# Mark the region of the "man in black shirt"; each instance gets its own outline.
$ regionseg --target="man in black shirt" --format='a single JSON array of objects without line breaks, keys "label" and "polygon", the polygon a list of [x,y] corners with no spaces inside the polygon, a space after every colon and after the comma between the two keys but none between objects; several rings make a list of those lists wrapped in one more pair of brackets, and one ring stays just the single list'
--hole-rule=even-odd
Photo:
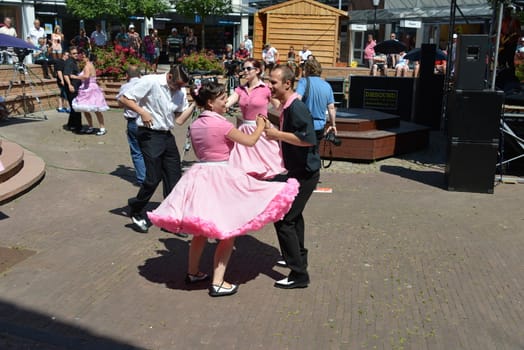
[{"label": "man in black shirt", "polygon": [[72,46],[69,48],[70,58],[64,63],[64,72],[63,72],[67,96],[70,108],[70,112],[67,125],[68,129],[74,132],[81,132],[82,126],[81,113],[74,110],[72,106],[72,100],[76,97],[78,93],[78,89],[81,84],[81,80],[71,78],[72,75],[78,75],[80,72],[78,65],[79,52],[76,46]]},{"label": "man in black shirt", "polygon": [[309,275],[307,271],[307,250],[304,245],[304,231],[305,227],[303,213],[306,204],[319,180],[320,158],[316,145],[317,141],[313,124],[313,119],[307,107],[293,90],[295,76],[292,70],[286,65],[278,65],[270,72],[269,85],[273,97],[279,100],[283,107],[280,118],[280,129],[267,127],[265,131],[268,138],[281,141],[282,153],[285,167],[288,171],[286,177],[296,178],[300,184],[300,188],[291,208],[282,220],[275,223],[276,229],[281,251],[286,264],[291,271],[287,278],[275,282],[274,286],[282,289],[305,288],[310,282]]}]

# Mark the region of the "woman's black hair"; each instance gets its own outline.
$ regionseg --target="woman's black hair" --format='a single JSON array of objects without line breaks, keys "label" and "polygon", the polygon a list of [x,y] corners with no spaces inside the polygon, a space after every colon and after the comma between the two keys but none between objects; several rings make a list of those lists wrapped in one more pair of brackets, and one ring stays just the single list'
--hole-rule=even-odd
[{"label": "woman's black hair", "polygon": [[213,100],[225,93],[225,87],[224,85],[211,80],[205,80],[199,85],[193,85],[191,88],[190,93],[192,97],[196,103],[199,107],[206,107],[206,103],[210,100]]}]

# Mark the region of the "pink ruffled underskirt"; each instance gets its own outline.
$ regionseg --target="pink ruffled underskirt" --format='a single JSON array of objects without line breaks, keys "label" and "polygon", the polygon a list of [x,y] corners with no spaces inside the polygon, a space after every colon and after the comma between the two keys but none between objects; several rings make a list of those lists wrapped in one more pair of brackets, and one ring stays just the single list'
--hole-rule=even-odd
[{"label": "pink ruffled underskirt", "polygon": [[[267,224],[281,220],[291,207],[299,189],[299,182],[295,179],[289,179],[285,182],[273,182],[259,181],[245,174],[238,176],[238,170],[232,171],[237,173],[233,180],[235,184],[226,188],[222,187],[215,192],[207,191],[207,197],[200,193],[198,184],[203,182],[202,176],[194,180],[199,171],[197,166],[197,171],[190,171],[186,172],[173,191],[161,204],[155,211],[146,213],[153,224],[174,233],[184,233],[211,238],[224,239],[241,235],[258,230]],[[216,176],[204,177],[208,181],[216,180]],[[229,190],[233,199],[224,198]],[[222,186],[227,186],[228,181],[222,178]],[[238,193],[244,196],[245,200],[238,200]],[[261,203],[267,203],[264,208],[256,205]],[[253,193],[248,193],[251,188]]]}]

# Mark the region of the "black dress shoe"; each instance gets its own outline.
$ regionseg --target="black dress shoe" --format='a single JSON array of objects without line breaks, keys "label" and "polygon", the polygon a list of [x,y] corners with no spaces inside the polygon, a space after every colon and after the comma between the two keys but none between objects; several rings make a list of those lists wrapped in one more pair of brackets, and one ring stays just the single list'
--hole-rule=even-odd
[{"label": "black dress shoe", "polygon": [[285,278],[274,283],[274,287],[284,289],[285,289],[306,288],[309,284],[310,283],[309,279],[302,281],[298,281],[289,280],[287,276],[286,278]]},{"label": "black dress shoe", "polygon": [[276,263],[277,266],[282,267],[288,267],[288,266],[285,260],[283,259],[279,259]]}]

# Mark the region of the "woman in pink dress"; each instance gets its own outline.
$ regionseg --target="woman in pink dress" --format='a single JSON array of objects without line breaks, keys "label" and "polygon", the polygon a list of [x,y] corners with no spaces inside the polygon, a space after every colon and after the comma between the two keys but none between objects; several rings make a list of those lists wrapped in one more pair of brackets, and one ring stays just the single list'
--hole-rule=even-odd
[{"label": "woman in pink dress", "polygon": [[99,129],[96,133],[96,135],[101,136],[106,134],[104,119],[102,112],[109,110],[103,92],[96,82],[96,70],[93,63],[96,59],[95,54],[84,55],[83,60],[85,65],[82,71],[78,76],[72,75],[71,78],[82,80],[82,84],[79,88],[78,95],[72,102],[74,110],[78,112],[84,112],[84,115],[88,123],[88,128],[83,131],[84,133],[91,134],[95,132],[92,119],[90,112],[94,112],[97,118],[99,125]]},{"label": "woman in pink dress", "polygon": [[234,294],[239,286],[224,281],[224,275],[233,247],[234,237],[258,230],[268,223],[277,221],[287,213],[298,191],[298,183],[294,178],[284,182],[271,182],[258,180],[246,174],[240,169],[228,165],[230,152],[236,142],[250,147],[256,143],[268,122],[262,118],[257,118],[255,131],[249,135],[237,129],[223,115],[226,111],[227,96],[224,85],[205,81],[200,88],[192,89],[191,94],[197,104],[206,110],[191,124],[190,131],[194,151],[199,161],[187,170],[166,199],[153,212],[148,212],[148,216],[153,224],[174,233],[184,232],[194,235],[190,248],[186,284],[206,280],[210,277],[199,270],[200,258],[208,238],[219,239],[214,258],[214,272],[209,292],[210,296],[222,296]]},{"label": "woman in pink dress", "polygon": [[[238,102],[242,113],[243,121],[238,129],[245,133],[252,133],[256,128],[256,121],[257,115],[267,116],[268,112],[268,106],[271,101],[271,93],[269,89],[263,82],[260,77],[263,71],[261,64],[257,59],[249,58],[243,62],[242,70],[246,80],[246,84],[236,88],[228,99],[226,106],[229,107]],[[243,170],[250,175],[260,179],[269,179],[286,171],[284,167],[281,155],[279,143],[277,141],[267,139],[264,134],[254,147],[247,147],[241,144],[235,144],[230,156],[230,164]]]}]

